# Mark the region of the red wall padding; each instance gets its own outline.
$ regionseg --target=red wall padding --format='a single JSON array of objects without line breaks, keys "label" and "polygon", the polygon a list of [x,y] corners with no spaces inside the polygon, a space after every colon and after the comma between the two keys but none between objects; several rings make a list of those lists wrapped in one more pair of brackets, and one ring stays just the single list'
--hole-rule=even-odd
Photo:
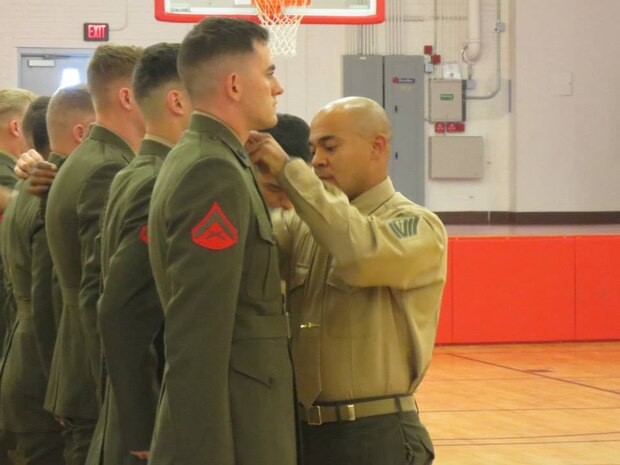
[{"label": "red wall padding", "polygon": [[447,279],[444,290],[443,295],[438,328],[437,333],[436,342],[441,344],[453,342],[453,288],[452,284],[453,278],[453,255],[451,248],[454,242],[449,240],[447,271]]},{"label": "red wall padding", "polygon": [[620,236],[590,236],[576,238],[576,307],[577,339],[583,340],[602,339],[620,339]]},{"label": "red wall padding", "polygon": [[511,237],[452,237],[449,243],[448,277],[444,293],[437,338],[437,343],[473,343],[596,340],[620,340],[620,236],[515,236]]}]

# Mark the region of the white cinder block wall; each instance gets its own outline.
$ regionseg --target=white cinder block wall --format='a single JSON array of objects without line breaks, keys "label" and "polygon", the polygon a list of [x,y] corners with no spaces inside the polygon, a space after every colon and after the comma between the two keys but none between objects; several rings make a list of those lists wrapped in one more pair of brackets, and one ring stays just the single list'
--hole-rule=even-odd
[{"label": "white cinder block wall", "polygon": [[[620,17],[620,2],[612,0],[501,0],[503,18],[509,29],[502,37],[502,91],[493,100],[468,101],[467,135],[482,135],[485,143],[485,177],[478,181],[427,181],[427,204],[436,211],[620,211],[619,94],[616,84],[620,43],[615,36],[615,18]],[[153,19],[153,0],[0,0],[0,87],[17,86],[17,48],[25,47],[90,48],[94,45],[82,42],[82,22],[110,22],[112,42],[146,46],[157,41],[180,41],[192,25],[160,23]],[[297,58],[276,58],[277,73],[285,87],[285,93],[280,99],[279,110],[299,115],[309,121],[316,110],[326,103],[342,95],[341,57],[346,51],[347,26],[312,26],[301,26]],[[432,44],[434,39],[433,0],[406,0],[405,11],[409,18],[403,30],[403,52],[409,54],[421,54],[424,44]],[[483,55],[475,69],[476,93],[485,94],[493,89],[495,82],[495,0],[481,0]],[[566,73],[573,73],[573,96],[555,96],[553,82]],[[512,80],[512,106],[509,101],[508,79]],[[379,39],[383,41],[384,27],[379,26]],[[429,123],[426,136],[434,133]]]}]

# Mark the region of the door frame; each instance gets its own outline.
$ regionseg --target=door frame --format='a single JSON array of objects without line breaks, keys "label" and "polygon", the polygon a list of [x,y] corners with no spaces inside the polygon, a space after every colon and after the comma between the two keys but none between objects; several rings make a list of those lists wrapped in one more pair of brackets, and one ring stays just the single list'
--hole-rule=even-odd
[{"label": "door frame", "polygon": [[22,85],[22,58],[27,57],[43,57],[46,59],[53,59],[59,57],[91,58],[96,48],[72,48],[34,47],[17,47],[18,88]]}]

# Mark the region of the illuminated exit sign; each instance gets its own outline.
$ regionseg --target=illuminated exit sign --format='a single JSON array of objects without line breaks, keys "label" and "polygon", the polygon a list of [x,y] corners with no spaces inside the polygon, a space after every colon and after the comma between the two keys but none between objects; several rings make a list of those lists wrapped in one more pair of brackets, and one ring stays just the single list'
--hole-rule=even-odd
[{"label": "illuminated exit sign", "polygon": [[109,40],[109,23],[84,23],[84,27],[83,31],[84,37],[84,41],[99,41],[103,42]]}]

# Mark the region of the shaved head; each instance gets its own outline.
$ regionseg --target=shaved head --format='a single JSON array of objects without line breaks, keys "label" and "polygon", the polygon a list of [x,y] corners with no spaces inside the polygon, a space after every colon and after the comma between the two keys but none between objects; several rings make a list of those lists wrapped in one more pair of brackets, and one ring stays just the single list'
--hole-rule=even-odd
[{"label": "shaved head", "polygon": [[49,105],[47,115],[47,124],[52,150],[66,156],[71,151],[74,144],[72,135],[74,126],[80,124],[86,127],[91,123],[94,122],[95,114],[91,96],[86,86],[82,85],[78,85],[61,89],[56,92],[52,98]]},{"label": "shaved head", "polygon": [[347,117],[348,122],[357,133],[365,137],[375,136],[381,134],[391,139],[391,126],[386,113],[382,106],[375,101],[371,99],[363,97],[346,97],[331,102],[319,110],[315,116],[315,119],[329,114],[340,114]]},{"label": "shaved head", "polygon": [[348,97],[331,102],[317,112],[311,123],[310,136],[310,145],[313,152],[312,165],[316,173],[323,181],[336,185],[352,200],[383,181],[388,175],[390,152],[391,127],[384,109],[373,100],[362,97]]}]

